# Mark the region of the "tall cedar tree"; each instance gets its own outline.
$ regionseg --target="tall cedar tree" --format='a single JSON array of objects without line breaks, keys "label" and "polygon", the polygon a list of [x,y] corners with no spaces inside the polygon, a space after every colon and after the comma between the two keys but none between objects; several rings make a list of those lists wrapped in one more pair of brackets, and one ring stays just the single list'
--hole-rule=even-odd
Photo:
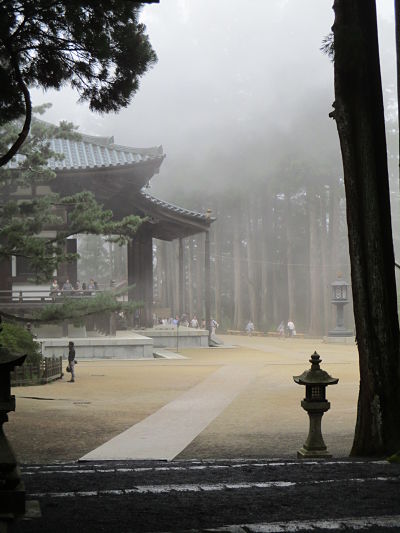
[{"label": "tall cedar tree", "polygon": [[400,346],[395,277],[385,130],[377,31],[376,7],[374,0],[335,0],[334,45],[335,102],[333,115],[336,121],[341,146],[346,194],[349,245],[356,331],[359,355],[360,379],[357,419],[353,446],[351,454],[357,456],[378,456],[400,450]]},{"label": "tall cedar tree", "polygon": [[33,86],[49,89],[59,89],[68,83],[79,92],[80,101],[88,101],[91,110],[102,112],[116,111],[127,106],[139,86],[139,79],[156,61],[156,56],[145,33],[145,26],[137,21],[141,3],[122,0],[0,0],[0,125],[24,115],[25,119],[22,129],[8,151],[0,159],[0,166],[5,165],[16,153],[28,135],[32,114],[32,107],[29,88]]}]

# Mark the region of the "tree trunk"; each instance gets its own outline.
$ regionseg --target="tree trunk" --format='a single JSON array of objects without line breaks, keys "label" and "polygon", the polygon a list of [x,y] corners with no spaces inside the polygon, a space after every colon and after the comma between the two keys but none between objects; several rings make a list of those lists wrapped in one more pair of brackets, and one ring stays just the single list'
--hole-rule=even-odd
[{"label": "tree trunk", "polygon": [[192,318],[194,313],[193,310],[193,279],[192,275],[193,255],[193,239],[191,236],[188,240],[187,266],[187,306],[186,308],[189,314],[190,319]]},{"label": "tree trunk", "polygon": [[[397,78],[397,99],[400,103],[400,0],[395,0],[395,29],[396,51],[396,56]],[[400,105],[398,105],[398,123],[400,126]],[[399,160],[399,184],[400,182],[400,158]],[[399,136],[399,155],[400,153],[400,134]]]},{"label": "tree trunk", "polygon": [[214,281],[215,285],[214,296],[214,308],[215,318],[217,322],[221,323],[222,319],[221,312],[221,261],[220,238],[220,225],[214,225],[212,232],[214,243]]},{"label": "tree trunk", "polygon": [[309,253],[310,299],[310,309],[309,332],[312,335],[317,335],[321,333],[321,312],[320,277],[319,261],[320,251],[318,233],[319,233],[317,212],[316,205],[316,198],[314,192],[310,190],[307,192],[308,200],[309,226]]},{"label": "tree trunk", "polygon": [[273,202],[273,211],[274,215],[273,234],[271,241],[271,247],[274,254],[272,258],[273,262],[269,271],[269,277],[268,275],[270,289],[269,294],[270,307],[271,311],[271,321],[275,329],[283,319],[284,322],[287,317],[283,316],[279,309],[278,300],[279,292],[277,288],[278,273],[279,269],[277,250],[278,246],[277,231],[277,199],[274,195]]},{"label": "tree trunk", "polygon": [[199,320],[205,320],[205,313],[203,297],[204,273],[204,263],[202,250],[203,244],[203,235],[201,234],[196,236],[196,304],[197,316]]},{"label": "tree trunk", "polygon": [[337,124],[342,154],[347,206],[347,215],[353,298],[360,366],[360,386],[356,427],[352,455],[370,456],[386,454],[400,450],[400,367],[399,334],[389,193],[386,143],[377,33],[376,9],[374,0],[334,0],[335,18],[334,29],[335,49],[335,110],[333,114]]},{"label": "tree trunk", "polygon": [[293,247],[293,237],[291,209],[291,201],[288,194],[286,197],[286,245],[287,251],[286,255],[287,259],[287,276],[288,298],[288,319],[296,321],[295,308],[295,274],[294,270]]},{"label": "tree trunk", "polygon": [[242,289],[241,285],[242,277],[241,252],[240,217],[240,211],[238,208],[236,211],[237,218],[231,222],[234,224],[233,241],[233,253],[234,275],[234,329],[243,329],[242,300]]},{"label": "tree trunk", "polygon": [[247,279],[248,283],[249,303],[249,319],[256,324],[256,328],[259,328],[259,317],[257,309],[258,296],[257,277],[256,270],[257,266],[255,234],[256,230],[254,218],[250,215],[254,212],[255,206],[249,197],[247,205],[247,227],[246,225],[247,233],[247,255],[248,275]]},{"label": "tree trunk", "polygon": [[321,222],[320,231],[320,240],[321,246],[320,250],[321,266],[321,293],[323,316],[321,325],[322,329],[321,333],[326,334],[329,330],[330,305],[331,306],[329,295],[330,297],[330,278],[329,274],[330,262],[330,252],[328,249],[328,239],[327,216],[327,208],[330,204],[327,202],[326,193],[320,195],[320,218]]}]

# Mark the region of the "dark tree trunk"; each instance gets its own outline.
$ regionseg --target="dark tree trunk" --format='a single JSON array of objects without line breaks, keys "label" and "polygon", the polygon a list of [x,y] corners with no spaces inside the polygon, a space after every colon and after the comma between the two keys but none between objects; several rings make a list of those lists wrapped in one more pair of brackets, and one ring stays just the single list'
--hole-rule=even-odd
[{"label": "dark tree trunk", "polygon": [[334,0],[335,18],[334,29],[335,49],[335,110],[333,115],[336,120],[340,140],[343,163],[347,206],[347,216],[354,308],[359,355],[360,375],[360,386],[357,419],[352,455],[370,456],[387,454],[400,449],[400,371],[399,334],[390,207],[384,118],[377,34],[376,9],[374,0]]},{"label": "dark tree trunk", "polygon": [[[396,55],[397,77],[397,99],[400,103],[400,0],[395,0],[395,29],[396,51]],[[398,124],[400,128],[400,105],[398,105]],[[400,159],[399,161],[399,184],[400,182]],[[400,134],[399,136],[399,155],[400,153]]]}]

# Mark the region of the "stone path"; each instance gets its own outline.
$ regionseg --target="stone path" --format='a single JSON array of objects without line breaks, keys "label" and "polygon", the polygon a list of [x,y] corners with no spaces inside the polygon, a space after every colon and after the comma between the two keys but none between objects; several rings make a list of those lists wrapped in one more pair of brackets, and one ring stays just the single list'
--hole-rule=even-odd
[{"label": "stone path", "polygon": [[261,365],[252,364],[247,366],[241,365],[225,366],[217,370],[204,380],[142,421],[82,457],[80,461],[117,460],[136,460],[141,459],[172,460],[183,450],[224,410],[242,390],[246,388],[255,377]]}]

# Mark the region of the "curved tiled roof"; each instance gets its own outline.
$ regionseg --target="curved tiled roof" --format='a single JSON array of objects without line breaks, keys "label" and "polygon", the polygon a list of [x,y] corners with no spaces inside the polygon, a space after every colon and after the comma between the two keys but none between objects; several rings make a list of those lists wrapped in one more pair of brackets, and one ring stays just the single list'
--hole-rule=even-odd
[{"label": "curved tiled roof", "polygon": [[176,214],[185,216],[206,222],[212,222],[216,219],[208,214],[210,213],[201,213],[183,208],[157,198],[140,190],[139,197],[145,201],[143,202],[148,202],[154,206],[170,212]]},{"label": "curved tiled roof", "polygon": [[[74,140],[54,138],[49,140],[51,150],[56,153],[64,155],[64,158],[60,160],[53,158],[49,159],[48,166],[54,170],[59,170],[80,169],[102,167],[110,167],[142,162],[152,159],[158,158],[163,155],[163,151],[162,146],[141,149],[119,145],[114,143],[114,137],[100,137],[84,134],[80,134],[81,140]],[[7,167],[12,168],[18,168],[19,164],[25,157],[21,155],[16,155]]]}]

